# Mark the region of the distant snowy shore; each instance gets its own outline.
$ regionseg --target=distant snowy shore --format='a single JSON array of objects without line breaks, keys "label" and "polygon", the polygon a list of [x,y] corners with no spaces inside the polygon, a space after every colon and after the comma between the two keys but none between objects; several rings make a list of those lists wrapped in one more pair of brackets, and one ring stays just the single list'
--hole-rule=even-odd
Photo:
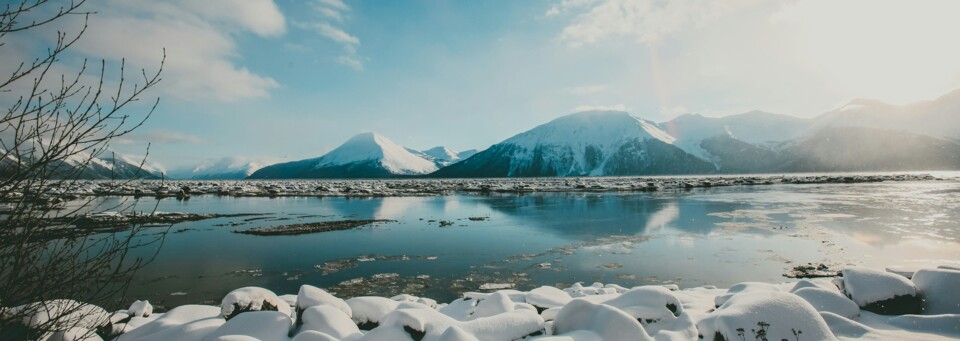
[{"label": "distant snowy shore", "polygon": [[[101,336],[121,340],[424,340],[539,340],[543,341],[628,340],[820,340],[850,339],[879,340],[946,340],[960,338],[960,268],[943,266],[912,271],[888,271],[859,267],[845,268],[841,277],[774,284],[747,281],[722,290],[711,286],[681,289],[673,285],[626,288],[613,284],[574,285],[564,289],[544,286],[526,292],[508,289],[491,292],[469,292],[453,302],[440,304],[428,298],[401,294],[393,297],[356,297],[344,300],[313,286],[303,285],[297,295],[277,295],[266,289],[255,287],[240,288],[225,295],[220,306],[188,305],[177,307],[165,313],[153,313],[150,303],[137,300],[129,309],[109,313],[100,308],[72,301],[60,300],[6,309],[5,313],[34,309],[22,320],[27,327],[44,323],[49,315],[66,310],[86,313],[86,317],[70,329],[49,335],[50,340],[77,340],[77,336],[96,329],[101,335],[91,335],[85,340],[100,340]],[[497,288],[496,282],[484,287]]]},{"label": "distant snowy shore", "polygon": [[784,184],[839,184],[893,181],[932,181],[940,179],[929,174],[902,173],[898,174],[846,174],[746,175],[651,177],[570,177],[524,178],[448,179],[424,179],[420,178],[361,180],[186,180],[164,181],[159,180],[83,181],[49,185],[47,192],[52,195],[85,196],[114,196],[179,197],[184,198],[197,195],[213,195],[247,197],[342,196],[414,196],[441,195],[459,192],[486,193],[547,192],[650,192],[683,189]]}]

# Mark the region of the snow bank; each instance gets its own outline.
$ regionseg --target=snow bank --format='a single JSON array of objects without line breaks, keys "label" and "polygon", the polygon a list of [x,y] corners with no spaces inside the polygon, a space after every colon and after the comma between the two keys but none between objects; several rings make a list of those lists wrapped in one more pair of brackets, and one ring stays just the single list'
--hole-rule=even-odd
[{"label": "snow bank", "polygon": [[352,310],[352,320],[358,324],[375,323],[380,323],[384,316],[398,308],[399,302],[387,298],[370,296],[357,297],[346,300],[346,302]]},{"label": "snow bank", "polygon": [[277,311],[291,317],[291,311],[290,306],[271,291],[263,288],[255,287],[244,287],[230,292],[222,299],[221,306],[221,316],[229,320],[241,313],[251,311]]},{"label": "snow bank", "polygon": [[173,309],[153,321],[133,330],[128,330],[117,338],[118,341],[138,340],[151,341],[181,340],[185,341],[201,340],[203,336],[223,325],[226,321],[220,316],[221,309],[213,306],[193,305],[185,305]]},{"label": "snow bank", "polygon": [[817,287],[806,287],[795,291],[794,294],[801,297],[808,302],[819,312],[829,312],[851,319],[858,317],[860,313],[860,308],[855,302],[837,292]]},{"label": "snow bank", "polygon": [[892,317],[887,321],[891,325],[906,330],[923,333],[937,334],[956,338],[960,338],[960,314],[943,314],[934,316],[912,315],[905,315]]},{"label": "snow bank", "polygon": [[7,317],[20,318],[23,325],[29,328],[42,328],[47,330],[64,331],[74,327],[92,330],[110,323],[110,314],[101,307],[72,300],[58,299],[27,304],[3,310],[3,315]]},{"label": "snow bank", "polygon": [[701,337],[717,339],[721,337],[726,340],[755,339],[762,335],[771,340],[793,339],[816,340],[836,340],[825,321],[810,303],[793,294],[774,291],[754,291],[738,293],[732,296],[715,311],[705,316],[697,325]]},{"label": "snow bank", "polygon": [[[248,340],[250,339],[262,341],[289,341],[288,335],[292,326],[292,321],[289,315],[276,311],[252,311],[237,315],[218,328],[207,335],[202,339],[205,341],[222,340]],[[235,336],[247,336],[239,338]]]},{"label": "snow bank", "polygon": [[149,301],[144,300],[144,301],[137,300],[128,308],[127,312],[130,316],[143,317],[148,317],[152,314],[153,308]]},{"label": "snow bank", "polygon": [[[631,316],[620,310],[607,305],[592,303],[586,300],[576,299],[564,306],[554,319],[552,335],[574,334],[568,336],[576,340],[586,340],[590,339],[605,340],[651,340],[641,324]],[[591,334],[597,337],[592,339]]]},{"label": "snow bank", "polygon": [[554,308],[561,307],[566,304],[573,298],[566,292],[557,288],[548,286],[542,286],[532,290],[525,296],[525,302],[533,305],[539,308]]},{"label": "snow bank", "polygon": [[302,324],[301,331],[317,331],[339,339],[343,339],[351,337],[357,337],[361,336],[360,331],[356,324],[351,320],[351,316],[346,314],[341,310],[334,306],[330,305],[316,305],[310,307],[303,311],[302,316]]},{"label": "snow bank", "polygon": [[920,308],[920,303],[916,296],[916,289],[913,283],[905,277],[893,273],[861,267],[849,267],[842,270],[843,279],[842,280],[844,293],[865,310],[883,314],[899,314],[919,312]]},{"label": "snow bank", "polygon": [[728,300],[736,294],[748,292],[780,292],[782,291],[779,286],[773,284],[758,282],[743,282],[735,285],[728,289],[726,294],[716,297],[714,302],[716,307],[720,307]]},{"label": "snow bank", "polygon": [[923,299],[923,314],[960,314],[960,271],[940,268],[934,269],[921,269],[915,273],[912,280]]},{"label": "snow bank", "polygon": [[345,301],[332,295],[321,289],[310,285],[302,285],[299,290],[295,304],[297,312],[298,320],[304,310],[312,306],[329,305],[338,309],[348,316],[352,316],[352,309]]}]

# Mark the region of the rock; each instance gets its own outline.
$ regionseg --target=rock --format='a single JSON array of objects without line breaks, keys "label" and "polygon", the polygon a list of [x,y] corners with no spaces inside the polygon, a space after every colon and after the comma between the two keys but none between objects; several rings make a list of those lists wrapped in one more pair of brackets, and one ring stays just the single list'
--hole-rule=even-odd
[{"label": "rock", "polygon": [[893,315],[912,314],[921,312],[921,301],[917,296],[916,289],[913,283],[905,277],[892,273],[861,267],[848,267],[843,270],[843,289],[845,294],[859,305],[861,309],[880,314]]},{"label": "rock", "polygon": [[960,271],[940,268],[935,269],[921,269],[915,273],[912,280],[919,294],[923,300],[923,314],[960,314]]},{"label": "rock", "polygon": [[836,340],[825,321],[812,305],[798,296],[790,293],[771,291],[741,292],[731,297],[713,312],[706,315],[697,325],[701,338],[705,340],[740,340],[744,339],[795,340]]},{"label": "rock", "polygon": [[271,291],[263,288],[255,287],[245,287],[229,292],[223,299],[221,303],[221,314],[225,319],[229,320],[241,313],[253,311],[277,311],[291,317],[291,311],[290,306]]}]

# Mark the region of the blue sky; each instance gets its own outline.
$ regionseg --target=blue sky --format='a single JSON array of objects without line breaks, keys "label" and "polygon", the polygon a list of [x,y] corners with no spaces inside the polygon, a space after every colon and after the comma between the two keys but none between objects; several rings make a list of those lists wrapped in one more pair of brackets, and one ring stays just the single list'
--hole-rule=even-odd
[{"label": "blue sky", "polygon": [[[788,1],[618,0],[440,1],[294,0],[89,0],[89,8],[98,11],[72,60],[64,60],[64,70],[77,67],[79,58],[106,59],[114,65],[122,56],[138,67],[154,68],[164,47],[168,56],[163,82],[149,95],[162,97],[159,109],[137,133],[114,143],[113,149],[132,155],[142,154],[146,142],[151,142],[151,160],[170,168],[183,168],[221,157],[241,157],[272,162],[318,157],[359,132],[376,131],[407,147],[423,149],[443,144],[457,150],[483,148],[556,117],[589,108],[618,108],[658,122],[689,112],[718,116],[740,113],[755,109],[812,118],[860,96],[901,104],[934,97],[960,86],[960,49],[953,41],[960,26],[949,14],[960,12],[956,1],[792,0]],[[0,49],[1,54],[13,56],[12,47],[43,45],[29,38]]]}]

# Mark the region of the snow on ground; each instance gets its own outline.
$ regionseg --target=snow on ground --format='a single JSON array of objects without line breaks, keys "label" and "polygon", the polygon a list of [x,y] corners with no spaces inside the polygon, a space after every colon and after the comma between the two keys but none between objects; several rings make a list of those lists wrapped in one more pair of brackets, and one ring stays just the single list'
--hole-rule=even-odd
[{"label": "snow on ground", "polygon": [[[465,341],[533,340],[548,341],[638,340],[949,340],[960,338],[960,315],[957,302],[959,271],[951,269],[921,269],[915,272],[913,281],[894,273],[862,268],[847,268],[843,278],[806,280],[778,284],[747,282],[723,290],[710,286],[682,289],[671,286],[642,286],[628,289],[616,285],[597,283],[586,286],[578,283],[566,289],[544,286],[526,292],[510,289],[487,292],[471,292],[448,304],[410,295],[399,295],[392,297],[358,297],[342,300],[319,288],[304,285],[297,295],[282,295],[283,299],[266,289],[251,287],[238,289],[225,296],[220,307],[196,305],[181,306],[165,313],[152,313],[149,302],[137,301],[129,309],[86,321],[82,328],[66,328],[52,336],[61,339],[72,339],[85,331],[98,330],[105,339],[130,340],[322,340],[371,341],[390,340]],[[910,294],[911,289],[924,300],[924,309],[916,314],[877,314],[858,307]],[[63,300],[6,309],[7,313],[31,307],[44,307],[22,321],[29,326],[47,317],[49,311],[76,306],[78,302]],[[93,305],[88,311],[103,311]]]}]

